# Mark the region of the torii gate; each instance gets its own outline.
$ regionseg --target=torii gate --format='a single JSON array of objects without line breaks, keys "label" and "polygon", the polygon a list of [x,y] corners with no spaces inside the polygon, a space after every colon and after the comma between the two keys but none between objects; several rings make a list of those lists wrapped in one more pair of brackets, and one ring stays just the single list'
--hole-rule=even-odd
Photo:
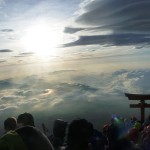
[{"label": "torii gate", "polygon": [[128,97],[129,100],[140,100],[140,103],[136,104],[130,104],[130,108],[141,108],[141,122],[143,123],[145,119],[145,108],[150,108],[150,104],[145,103],[145,100],[150,100],[150,95],[137,94],[133,94],[125,93],[125,96]]}]

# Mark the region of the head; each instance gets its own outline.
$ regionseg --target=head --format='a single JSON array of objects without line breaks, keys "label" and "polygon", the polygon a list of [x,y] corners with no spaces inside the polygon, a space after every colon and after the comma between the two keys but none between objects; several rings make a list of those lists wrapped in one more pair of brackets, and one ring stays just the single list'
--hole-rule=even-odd
[{"label": "head", "polygon": [[65,121],[61,119],[58,119],[54,121],[53,128],[53,132],[54,136],[60,138],[64,138],[66,134],[67,121],[66,123]]},{"label": "head", "polygon": [[139,131],[135,128],[130,128],[128,132],[128,136],[130,141],[132,141],[136,143],[139,137]]},{"label": "head", "polygon": [[21,127],[29,125],[30,126],[36,126],[34,124],[34,120],[33,116],[29,113],[22,113],[24,114],[20,114],[17,119],[18,128],[19,127]]},{"label": "head", "polygon": [[93,131],[92,133],[93,130],[91,129],[93,129],[91,125],[91,123],[84,119],[76,119],[78,120],[73,120],[71,124],[69,125],[68,134],[67,139],[68,137],[68,145],[69,149],[83,149],[81,150],[87,149],[88,145],[89,139],[92,135]]},{"label": "head", "polygon": [[11,130],[15,130],[17,127],[17,121],[15,117],[11,117],[7,118],[4,122],[4,128],[6,132],[7,132]]},{"label": "head", "polygon": [[103,134],[106,136],[108,136],[109,126],[109,124],[105,124],[103,127]]},{"label": "head", "polygon": [[131,116],[131,121],[135,121],[133,122],[137,121],[137,118],[135,116]]},{"label": "head", "polygon": [[139,132],[141,130],[142,126],[140,122],[136,122],[134,125],[134,129],[135,127]]}]

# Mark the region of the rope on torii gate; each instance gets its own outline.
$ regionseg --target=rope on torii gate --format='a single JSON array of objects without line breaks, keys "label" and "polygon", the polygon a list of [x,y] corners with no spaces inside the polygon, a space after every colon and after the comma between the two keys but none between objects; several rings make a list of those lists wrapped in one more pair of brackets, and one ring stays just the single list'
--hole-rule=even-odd
[{"label": "rope on torii gate", "polygon": [[125,93],[125,96],[128,97],[129,100],[140,100],[140,103],[136,104],[130,104],[130,108],[140,108],[141,112],[141,122],[143,123],[145,119],[145,108],[150,108],[150,104],[145,103],[145,100],[150,100],[150,94],[144,95],[146,94],[135,94]]}]

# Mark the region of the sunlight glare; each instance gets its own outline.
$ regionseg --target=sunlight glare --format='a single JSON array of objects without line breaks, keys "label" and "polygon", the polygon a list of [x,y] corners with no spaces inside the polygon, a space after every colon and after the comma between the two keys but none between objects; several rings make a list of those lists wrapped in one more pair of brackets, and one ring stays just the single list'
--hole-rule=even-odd
[{"label": "sunlight glare", "polygon": [[61,36],[56,29],[52,29],[50,28],[52,27],[47,24],[43,23],[39,23],[35,25],[34,25],[26,30],[26,32],[23,38],[22,37],[22,41],[23,47],[24,47],[26,51],[34,52],[35,54],[42,55],[54,55],[58,46],[58,45],[61,40]]}]

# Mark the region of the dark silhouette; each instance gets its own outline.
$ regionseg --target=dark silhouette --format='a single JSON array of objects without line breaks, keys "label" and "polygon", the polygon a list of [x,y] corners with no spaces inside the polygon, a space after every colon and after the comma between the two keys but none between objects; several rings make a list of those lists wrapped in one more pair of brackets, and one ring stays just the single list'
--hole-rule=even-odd
[{"label": "dark silhouette", "polygon": [[18,127],[22,127],[27,125],[34,126],[35,126],[34,121],[34,120],[33,116],[29,113],[22,113],[24,114],[20,114],[17,119],[17,121]]},{"label": "dark silhouette", "polygon": [[[55,119],[53,126],[53,133],[50,137],[45,133],[49,132],[48,127],[47,129],[43,122],[42,126],[44,133],[42,132],[34,126],[34,119],[32,115],[28,113],[25,113],[18,116],[17,120],[20,128],[14,130],[16,127],[16,122],[15,118],[11,117],[6,119],[4,123],[5,130],[10,132],[8,132],[0,138],[0,150],[54,150],[52,149],[59,150],[141,150],[150,150],[150,125],[149,121],[143,125],[134,116],[130,118],[131,120],[126,119],[126,118],[115,115],[111,118],[111,122],[104,125],[101,132],[94,128],[93,124],[85,119],[75,119],[70,123],[68,128],[67,127],[68,123],[63,120],[59,119]],[[12,119],[15,124],[13,126]],[[67,128],[68,129],[67,135],[66,132]]]},{"label": "dark silhouette", "polygon": [[142,144],[141,144],[143,149],[145,150],[149,150],[150,148],[150,125],[149,125],[145,127],[144,128],[142,132]]},{"label": "dark silhouette", "polygon": [[15,117],[11,117],[7,118],[4,122],[4,128],[5,132],[7,132],[11,130],[15,130],[17,127],[17,121]]},{"label": "dark silhouette", "polygon": [[92,131],[91,129],[92,133],[91,136],[89,140],[89,144],[92,150],[105,150],[105,146],[109,144],[108,143],[107,139],[101,132],[96,129],[95,130],[92,123],[90,123],[91,125],[91,127]]},{"label": "dark silhouette", "polygon": [[64,146],[65,143],[63,142],[65,142],[64,139],[66,135],[66,132],[67,122],[65,122],[65,121],[61,119],[58,119],[54,121],[53,128],[53,133],[49,138],[49,139],[51,142],[54,148],[54,149],[58,149],[63,146]]},{"label": "dark silhouette", "polygon": [[134,150],[132,145],[130,141],[128,139],[124,138],[117,140],[114,146],[114,150]]},{"label": "dark silhouette", "polygon": [[44,134],[39,130],[35,127],[27,126],[25,126],[25,127],[17,129],[16,132],[20,135],[28,149],[31,150],[52,150],[53,148],[51,144],[45,134]]},{"label": "dark silhouette", "polygon": [[9,132],[0,138],[0,150],[53,150],[53,148],[50,142],[46,136],[39,130],[35,127],[29,126],[25,126],[23,127],[18,129],[14,131]]},{"label": "dark silhouette", "polygon": [[40,124],[42,125],[42,128],[45,135],[49,137],[50,133],[49,129],[46,127],[44,123]]},{"label": "dark silhouette", "polygon": [[69,126],[67,138],[67,148],[65,149],[70,150],[87,150],[88,148],[89,140],[92,135],[93,131],[91,127],[91,125],[87,120],[83,119],[76,119],[78,120],[73,120]]},{"label": "dark silhouette", "polygon": [[137,104],[130,104],[130,108],[140,108],[141,114],[141,121],[140,119],[141,123],[144,123],[145,119],[145,108],[150,108],[150,104],[145,103],[145,100],[150,100],[150,96],[148,93],[147,95],[143,94],[133,94],[125,93],[125,96],[128,97],[129,100],[139,100],[141,101]]},{"label": "dark silhouette", "polygon": [[117,123],[117,121],[118,117],[116,116],[114,116],[113,118],[112,116],[111,123],[109,126],[108,133],[107,137],[108,135],[109,147],[109,148],[114,150],[114,146],[115,144],[118,139],[119,135],[119,127]]}]

